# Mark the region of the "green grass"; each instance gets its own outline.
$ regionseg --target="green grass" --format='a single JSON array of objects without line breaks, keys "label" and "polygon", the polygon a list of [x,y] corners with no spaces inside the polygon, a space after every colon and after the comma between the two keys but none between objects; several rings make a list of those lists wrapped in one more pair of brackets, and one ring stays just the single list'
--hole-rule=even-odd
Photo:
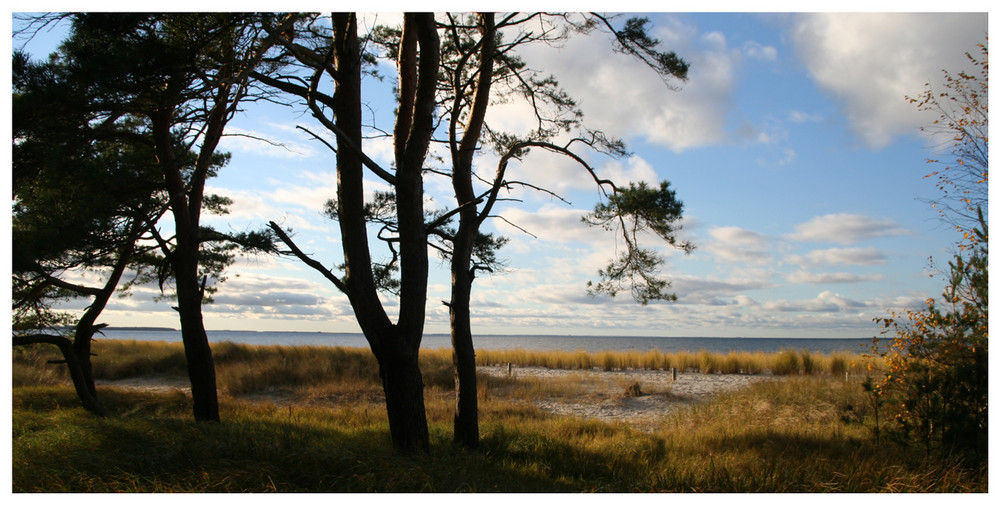
[{"label": "green grass", "polygon": [[[154,393],[102,387],[98,393],[111,414],[105,418],[93,417],[80,408],[71,388],[54,373],[28,385],[29,370],[47,351],[37,349],[15,354],[13,404],[13,490],[17,492],[373,492],[548,492],[644,492],[648,491],[753,492],[811,492],[986,491],[986,473],[971,473],[952,461],[925,461],[919,453],[894,444],[877,444],[863,424],[843,422],[846,412],[865,414],[860,386],[835,377],[797,376],[762,383],[665,415],[650,433],[622,424],[549,415],[530,405],[533,398],[574,394],[573,381],[541,381],[528,378],[483,377],[479,384],[482,449],[473,453],[450,444],[453,401],[449,351],[432,351],[421,357],[427,379],[426,398],[432,445],[431,456],[400,456],[391,447],[376,374],[366,366],[366,350],[232,346],[215,346],[220,375],[222,424],[192,422],[189,400],[182,392]],[[130,352],[127,346],[97,349],[96,367],[103,360],[122,370]],[[248,401],[243,394],[282,389],[296,401],[292,404]],[[158,365],[171,360],[158,358],[145,362],[162,374],[173,374]],[[267,379],[250,379],[243,375],[260,375]],[[133,350],[152,351],[138,344]]]}]

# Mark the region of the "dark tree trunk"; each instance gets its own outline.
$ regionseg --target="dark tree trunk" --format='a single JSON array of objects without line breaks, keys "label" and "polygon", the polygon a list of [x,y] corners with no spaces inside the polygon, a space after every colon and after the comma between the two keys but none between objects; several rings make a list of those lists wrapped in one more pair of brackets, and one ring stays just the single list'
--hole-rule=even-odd
[{"label": "dark tree trunk", "polygon": [[182,329],[182,336],[191,386],[193,406],[193,414],[196,421],[209,421],[220,422],[220,417],[217,395],[216,378],[212,353],[204,329],[192,328]]},{"label": "dark tree trunk", "polygon": [[84,332],[79,326],[73,340],[73,351],[80,368],[83,383],[90,394],[96,396],[96,387],[93,375],[93,369],[91,360],[92,350],[92,339],[95,332],[92,327]]},{"label": "dark tree trunk", "polygon": [[97,398],[90,386],[72,343],[67,337],[39,334],[13,337],[13,345],[28,345],[38,343],[47,343],[57,346],[60,350],[67,366],[76,392],[84,408],[98,416],[106,416],[106,411]]},{"label": "dark tree trunk", "polygon": [[429,435],[423,395],[424,386],[418,360],[418,351],[401,339],[394,339],[383,343],[381,354],[377,355],[384,392],[391,437],[394,446],[403,453],[429,453]]},{"label": "dark tree trunk", "polygon": [[191,388],[193,405],[193,414],[196,421],[220,421],[214,361],[202,318],[202,291],[197,278],[196,265],[185,265],[185,268],[176,267],[177,299],[186,361]]},{"label": "dark tree trunk", "polygon": [[471,329],[471,291],[475,273],[471,268],[474,240],[478,233],[478,221],[476,211],[470,208],[461,213],[459,229],[455,237],[452,261],[452,293],[449,307],[456,394],[454,422],[454,442],[470,449],[477,449],[479,445],[478,392],[477,383],[475,353]]},{"label": "dark tree trunk", "polygon": [[453,351],[452,358],[455,364],[455,388],[458,392],[455,401],[455,442],[470,449],[479,449],[479,406],[478,389],[476,379],[476,351],[472,343],[472,332],[468,325],[461,325],[453,324],[451,331],[451,340]]},{"label": "dark tree trunk", "polygon": [[[379,364],[393,445],[402,452],[429,452],[429,439],[423,395],[423,383],[418,360],[426,310],[428,261],[422,173],[423,165],[436,123],[434,119],[440,52],[436,23],[431,13],[405,13],[399,63],[399,107],[394,133],[395,175],[381,168],[363,154],[361,79],[362,59],[356,14],[351,13],[331,14],[332,28],[331,53],[333,65],[324,64],[314,68],[329,73],[336,85],[328,100],[297,84],[263,78],[266,82],[306,99],[308,108],[328,129],[336,134],[337,212],[344,258],[344,277],[339,277],[298,249],[275,223],[270,226],[300,260],[320,272],[348,297],[359,324]],[[399,316],[396,325],[391,322],[379,296],[371,258],[365,202],[364,170],[366,166],[395,188],[398,239],[393,251],[400,271]],[[302,64],[315,65],[315,61],[306,57]],[[328,109],[333,111],[333,121],[326,117]]]},{"label": "dark tree trunk", "polygon": [[14,337],[14,345],[25,345],[35,343],[49,343],[59,348],[69,371],[75,390],[85,409],[99,416],[106,416],[106,411],[98,400],[91,361],[93,335],[104,326],[95,324],[97,319],[107,305],[132,257],[135,242],[144,223],[140,221],[133,222],[130,236],[131,240],[126,242],[119,251],[119,255],[105,284],[94,296],[93,300],[77,324],[72,341],[66,337],[40,334],[27,336]]},{"label": "dark tree trunk", "polygon": [[203,294],[198,273],[200,241],[199,230],[201,204],[204,188],[205,174],[213,151],[207,137],[190,182],[190,188],[185,182],[171,142],[170,131],[173,111],[169,108],[158,111],[151,115],[157,157],[170,195],[170,207],[175,223],[176,243],[174,249],[167,253],[173,267],[182,337],[192,394],[194,417],[196,421],[220,421],[218,405],[214,363],[202,316],[202,304]]},{"label": "dark tree trunk", "polygon": [[127,266],[131,261],[135,247],[135,243],[145,225],[145,221],[135,220],[132,224],[128,239],[119,251],[118,257],[104,286],[94,298],[91,304],[77,324],[73,342],[73,349],[80,367],[83,382],[90,393],[96,400],[96,387],[94,382],[91,358],[92,352],[92,340],[95,333],[105,325],[96,325],[96,320],[103,311],[118,285]]},{"label": "dark tree trunk", "polygon": [[[346,269],[343,290],[348,296],[360,325],[379,363],[392,441],[400,452],[429,452],[429,439],[423,395],[423,383],[418,361],[426,305],[427,263],[426,232],[423,219],[422,165],[433,126],[433,103],[435,87],[419,82],[414,86],[405,81],[400,87],[413,90],[412,116],[404,115],[405,125],[398,125],[397,130],[406,132],[405,138],[397,137],[396,197],[399,210],[401,293],[398,325],[391,324],[378,296],[372,269],[364,210],[363,160],[357,146],[362,146],[361,83],[361,56],[355,14],[334,14],[333,19],[333,39],[337,85],[332,99],[337,129],[338,210]],[[407,14],[405,29],[418,29],[415,35],[421,50],[419,69],[424,81],[432,81],[438,66],[435,28],[432,16]],[[418,62],[410,61],[404,65],[415,67]],[[423,19],[414,24],[415,16]]]},{"label": "dark tree trunk", "polygon": [[480,50],[481,61],[478,78],[461,141],[457,136],[457,112],[452,111],[450,131],[453,171],[452,183],[457,203],[461,208],[459,229],[455,236],[452,260],[452,297],[450,307],[451,328],[456,385],[456,412],[454,420],[454,442],[473,449],[479,448],[477,381],[474,345],[472,341],[470,307],[471,290],[474,277],[472,254],[482,219],[477,210],[472,178],[472,167],[489,103],[493,75],[494,55],[496,48],[494,17],[493,13],[482,13],[480,30],[483,38]]}]

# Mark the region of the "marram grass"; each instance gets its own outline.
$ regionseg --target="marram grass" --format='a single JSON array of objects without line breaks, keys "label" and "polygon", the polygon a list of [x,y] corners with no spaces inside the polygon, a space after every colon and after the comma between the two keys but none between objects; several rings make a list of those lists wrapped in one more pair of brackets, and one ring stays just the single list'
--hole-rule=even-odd
[{"label": "marram grass", "polygon": [[[877,444],[865,424],[843,421],[846,411],[865,416],[864,396],[858,383],[829,375],[797,375],[761,383],[664,415],[652,431],[640,431],[625,424],[550,415],[536,408],[530,400],[548,395],[572,394],[574,383],[523,378],[482,378],[479,389],[482,448],[478,452],[459,449],[450,442],[454,401],[449,351],[431,351],[422,356],[432,455],[400,456],[392,448],[376,375],[366,350],[232,346],[215,346],[220,375],[222,423],[197,423],[191,420],[189,398],[179,390],[157,393],[102,386],[98,393],[111,415],[99,419],[82,410],[70,386],[50,374],[31,385],[28,372],[47,351],[16,352],[12,442],[13,490],[17,492],[802,492],[986,492],[986,472],[974,473],[949,460],[925,460],[919,452],[886,443]],[[95,367],[139,368],[128,363],[141,361],[159,374],[173,375],[167,357],[144,361],[130,355],[128,343],[96,348]],[[294,401],[250,401],[257,392],[287,392]],[[158,355],[143,344],[132,348]],[[181,347],[159,344],[179,352]]]},{"label": "marram grass", "polygon": [[810,375],[823,374],[841,376],[846,372],[861,373],[864,358],[860,355],[842,352],[828,354],[811,352],[807,350],[784,349],[775,353],[741,351],[726,353],[714,353],[706,351],[664,353],[658,350],[645,351],[604,351],[596,352],[574,351],[534,351],[517,349],[513,350],[477,350],[477,365],[499,365],[510,363],[520,366],[537,366],[556,369],[603,370],[667,370],[673,368],[683,371],[693,371],[705,373],[744,374],[754,375],[768,372],[774,375]]}]

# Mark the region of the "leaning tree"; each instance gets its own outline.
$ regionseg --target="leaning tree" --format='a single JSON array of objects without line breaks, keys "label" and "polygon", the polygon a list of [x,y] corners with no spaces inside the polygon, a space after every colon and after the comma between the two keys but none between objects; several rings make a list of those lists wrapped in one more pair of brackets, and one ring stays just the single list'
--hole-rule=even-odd
[{"label": "leaning tree", "polygon": [[174,235],[163,236],[157,228],[146,227],[163,259],[158,271],[161,290],[167,281],[173,281],[192,393],[194,418],[201,421],[219,421],[214,364],[202,317],[202,305],[211,289],[207,280],[218,275],[231,258],[236,243],[252,248],[269,248],[268,236],[254,232],[237,237],[226,235],[200,224],[203,211],[219,210],[228,202],[205,193],[205,184],[229,158],[216,150],[229,120],[239,111],[240,104],[259,96],[249,77],[250,72],[271,64],[264,61],[277,37],[264,33],[262,24],[284,29],[295,23],[296,15],[109,13],[84,13],[71,15],[71,32],[60,48],[59,60],[74,82],[85,83],[90,99],[87,105],[93,115],[92,122],[134,125],[128,140],[142,146],[149,165],[156,170],[174,226]]},{"label": "leaning tree", "polygon": [[[167,208],[162,185],[148,146],[135,142],[137,126],[127,121],[99,121],[90,105],[95,101],[86,82],[76,81],[57,57],[47,62],[34,62],[23,52],[14,54],[12,112],[13,138],[12,159],[13,200],[12,217],[13,264],[12,269],[12,306],[14,345],[47,343],[59,346],[80,400],[87,409],[102,416],[105,411],[97,399],[91,363],[91,341],[102,326],[96,322],[128,270],[141,271],[151,257],[139,242]],[[78,319],[52,309],[65,298],[89,297],[89,304]],[[84,271],[100,277],[94,284],[82,280]]]}]

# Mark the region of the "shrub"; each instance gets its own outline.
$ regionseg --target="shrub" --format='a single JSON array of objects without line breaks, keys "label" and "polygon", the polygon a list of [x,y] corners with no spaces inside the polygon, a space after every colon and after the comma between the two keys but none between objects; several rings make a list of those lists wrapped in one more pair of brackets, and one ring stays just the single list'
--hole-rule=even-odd
[{"label": "shrub", "polygon": [[884,358],[887,370],[882,379],[882,386],[888,393],[885,407],[894,415],[896,432],[905,440],[917,443],[928,452],[960,453],[975,461],[985,461],[987,446],[988,359],[987,354],[988,320],[988,266],[986,225],[980,213],[981,229],[974,230],[979,240],[973,243],[971,256],[967,259],[958,254],[950,264],[950,279],[942,297],[944,303],[940,304],[929,298],[926,308],[918,311],[906,310],[903,315],[877,319],[884,327],[882,334],[893,334],[887,348],[879,348],[879,338],[874,338],[873,349],[875,354]]}]

